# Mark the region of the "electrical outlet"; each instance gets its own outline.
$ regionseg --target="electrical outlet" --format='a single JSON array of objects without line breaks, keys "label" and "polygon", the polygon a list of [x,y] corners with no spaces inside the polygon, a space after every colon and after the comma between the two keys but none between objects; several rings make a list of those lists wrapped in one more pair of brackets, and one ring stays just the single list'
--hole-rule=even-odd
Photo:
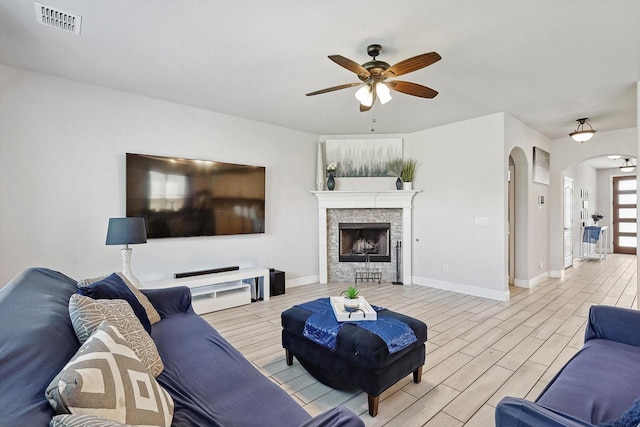
[{"label": "electrical outlet", "polygon": [[486,217],[475,217],[475,225],[480,226],[484,226],[488,225],[488,218]]},{"label": "electrical outlet", "polygon": [[448,272],[449,271],[449,267],[448,264],[443,264],[443,270],[444,272]]}]

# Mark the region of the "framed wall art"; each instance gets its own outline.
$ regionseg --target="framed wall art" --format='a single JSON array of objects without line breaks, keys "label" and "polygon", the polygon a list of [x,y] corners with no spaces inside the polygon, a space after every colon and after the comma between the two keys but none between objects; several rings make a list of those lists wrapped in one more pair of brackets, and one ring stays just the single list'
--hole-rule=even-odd
[{"label": "framed wall art", "polygon": [[550,154],[544,150],[535,146],[533,149],[533,169],[532,178],[534,183],[538,183],[542,184],[549,185],[550,181]]},{"label": "framed wall art", "polygon": [[388,139],[326,139],[326,160],[328,165],[333,162],[337,163],[337,169],[334,176],[341,177],[384,177],[388,176],[388,163],[395,159],[402,159],[402,144],[403,140],[399,138],[392,138]]}]

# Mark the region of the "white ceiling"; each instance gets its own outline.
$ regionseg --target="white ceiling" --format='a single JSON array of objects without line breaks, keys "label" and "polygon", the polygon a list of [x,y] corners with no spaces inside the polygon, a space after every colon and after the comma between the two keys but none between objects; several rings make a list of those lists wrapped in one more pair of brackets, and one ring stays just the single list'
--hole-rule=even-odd
[{"label": "white ceiling", "polygon": [[[577,1],[573,0],[456,0],[343,0],[39,0],[45,4],[83,17],[80,37],[37,24],[33,0],[0,0],[0,63],[317,134],[368,134],[374,117],[376,133],[406,133],[502,111],[507,112],[551,138],[563,137],[576,128],[576,119],[590,116],[592,125],[602,131],[636,127],[636,82],[640,81],[640,0]],[[394,92],[394,100],[367,113],[359,113],[354,88],[306,98],[305,93],[331,86],[358,81],[355,75],[331,62],[326,55],[339,54],[360,63],[367,62],[366,46],[380,42],[384,50],[378,59],[391,63],[434,50],[444,58],[431,66],[401,77],[436,89],[440,94],[431,101]]]}]

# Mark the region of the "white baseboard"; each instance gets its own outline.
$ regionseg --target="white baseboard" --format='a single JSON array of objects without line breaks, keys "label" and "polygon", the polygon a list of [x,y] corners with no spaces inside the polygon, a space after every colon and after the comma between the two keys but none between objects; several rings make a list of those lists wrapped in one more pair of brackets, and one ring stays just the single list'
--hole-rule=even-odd
[{"label": "white baseboard", "polygon": [[493,290],[467,285],[444,281],[414,276],[412,278],[412,283],[418,285],[430,287],[454,292],[502,301],[509,301],[509,290],[501,291]]},{"label": "white baseboard", "polygon": [[291,288],[308,285],[318,283],[319,281],[319,275],[314,275],[316,276],[311,276],[301,277],[293,279],[288,279],[287,278],[285,287]]},{"label": "white baseboard", "polygon": [[554,278],[560,278],[560,279],[564,278],[565,274],[564,269],[559,271],[553,270],[549,271],[549,277]]},{"label": "white baseboard", "polygon": [[543,273],[539,275],[532,279],[519,279],[515,278],[514,281],[514,286],[525,288],[531,288],[539,284],[545,280],[549,277],[549,273]]}]

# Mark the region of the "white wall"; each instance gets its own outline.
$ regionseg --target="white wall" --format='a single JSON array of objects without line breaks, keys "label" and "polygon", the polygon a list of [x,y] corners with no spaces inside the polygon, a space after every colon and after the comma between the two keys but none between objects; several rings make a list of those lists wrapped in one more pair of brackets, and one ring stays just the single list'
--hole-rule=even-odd
[{"label": "white wall", "polygon": [[125,216],[125,152],[132,152],[195,158],[267,166],[266,234],[256,235],[149,240],[147,244],[133,246],[133,271],[141,281],[171,276],[175,272],[232,265],[274,267],[286,271],[288,284],[310,283],[317,280],[317,214],[315,197],[308,191],[314,189],[316,136],[273,126],[4,66],[0,67],[0,237],[0,283],[4,284],[22,269],[32,266],[50,267],[77,279],[121,270],[120,248],[105,245],[108,217]]},{"label": "white wall", "polygon": [[[506,177],[507,163],[504,154],[504,115],[500,113],[417,132],[405,136],[404,147],[404,158],[417,158],[420,163],[414,182],[414,189],[424,190],[415,196],[413,214],[414,225],[413,248],[413,269],[414,283],[498,299],[507,299],[506,210]],[[486,218],[487,225],[476,225],[476,219]]]}]

